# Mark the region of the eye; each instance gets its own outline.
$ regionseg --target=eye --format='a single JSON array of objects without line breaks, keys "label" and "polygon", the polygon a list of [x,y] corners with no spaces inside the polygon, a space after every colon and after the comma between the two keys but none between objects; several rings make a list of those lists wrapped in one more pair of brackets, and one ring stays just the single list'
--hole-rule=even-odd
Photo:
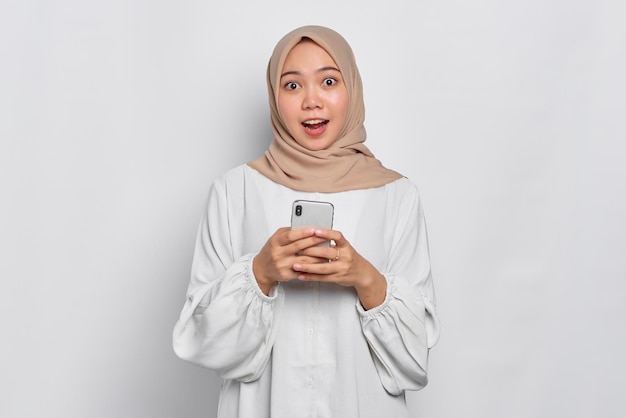
[{"label": "eye", "polygon": [[329,87],[334,85],[337,84],[337,80],[336,79],[331,77],[328,77],[323,80],[323,85]]},{"label": "eye", "polygon": [[298,88],[299,86],[299,84],[295,82],[288,82],[283,86],[288,90],[294,90]]}]

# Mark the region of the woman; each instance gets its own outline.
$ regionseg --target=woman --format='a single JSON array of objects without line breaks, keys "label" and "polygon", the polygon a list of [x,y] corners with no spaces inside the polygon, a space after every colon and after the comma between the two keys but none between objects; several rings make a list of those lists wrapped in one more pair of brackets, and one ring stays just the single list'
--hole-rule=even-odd
[{"label": "woman", "polygon": [[[426,385],[428,352],[438,338],[425,223],[416,187],[408,179],[382,166],[365,145],[364,110],[361,80],[350,46],[339,34],[325,27],[309,26],[290,31],[277,45],[269,62],[267,76],[274,139],[264,156],[246,165],[234,168],[213,182],[198,234],[187,300],[174,331],[174,349],[179,357],[216,371],[223,378],[218,417],[409,417],[404,398],[404,390],[418,390]],[[331,202],[335,208],[333,230],[289,229],[292,201],[299,199]],[[317,246],[330,240],[332,246]]]}]

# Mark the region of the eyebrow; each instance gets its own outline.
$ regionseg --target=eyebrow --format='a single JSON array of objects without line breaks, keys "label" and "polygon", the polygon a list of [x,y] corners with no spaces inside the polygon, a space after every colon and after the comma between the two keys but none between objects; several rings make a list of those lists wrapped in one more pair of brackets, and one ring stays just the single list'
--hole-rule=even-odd
[{"label": "eyebrow", "polygon": [[[340,72],[336,67],[331,66],[327,66],[325,67],[319,68],[316,72],[318,73],[328,71],[330,70]],[[282,74],[281,75],[281,79],[282,78],[288,75],[301,75],[301,72],[296,70],[291,70],[293,71],[287,71]]]}]

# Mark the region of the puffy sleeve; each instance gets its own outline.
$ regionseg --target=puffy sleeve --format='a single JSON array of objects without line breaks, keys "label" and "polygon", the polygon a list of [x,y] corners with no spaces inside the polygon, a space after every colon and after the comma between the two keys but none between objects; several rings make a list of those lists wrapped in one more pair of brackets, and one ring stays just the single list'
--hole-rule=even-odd
[{"label": "puffy sleeve", "polygon": [[216,371],[223,378],[249,382],[258,379],[267,365],[275,338],[284,298],[282,290],[277,286],[268,297],[262,293],[252,273],[252,260],[255,254],[237,254],[238,245],[232,241],[238,239],[231,231],[231,225],[241,224],[241,211],[230,207],[228,188],[223,181],[215,181],[211,187],[206,207],[201,220],[196,241],[190,281],[184,306],[173,332],[173,349],[180,358]]},{"label": "puffy sleeve", "polygon": [[427,384],[427,368],[429,349],[435,345],[439,336],[439,322],[436,315],[434,292],[430,265],[426,226],[423,212],[416,187],[411,182],[411,188],[392,205],[398,209],[387,227],[393,230],[386,269],[382,272],[388,281],[386,300],[379,306],[367,311],[357,303],[363,331],[379,376],[384,387],[390,394],[399,395],[405,390],[419,390]]}]

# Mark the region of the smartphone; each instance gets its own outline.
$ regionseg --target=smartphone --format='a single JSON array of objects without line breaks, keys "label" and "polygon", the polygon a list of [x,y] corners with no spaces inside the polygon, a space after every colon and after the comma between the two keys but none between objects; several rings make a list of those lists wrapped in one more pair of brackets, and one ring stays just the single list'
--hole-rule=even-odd
[{"label": "smartphone", "polygon": [[[326,202],[302,200],[297,200],[292,203],[291,226],[292,229],[298,229],[308,227],[314,227],[318,229],[332,229],[334,211],[334,207],[330,202]],[[331,242],[327,241],[319,245],[329,246]]]}]

